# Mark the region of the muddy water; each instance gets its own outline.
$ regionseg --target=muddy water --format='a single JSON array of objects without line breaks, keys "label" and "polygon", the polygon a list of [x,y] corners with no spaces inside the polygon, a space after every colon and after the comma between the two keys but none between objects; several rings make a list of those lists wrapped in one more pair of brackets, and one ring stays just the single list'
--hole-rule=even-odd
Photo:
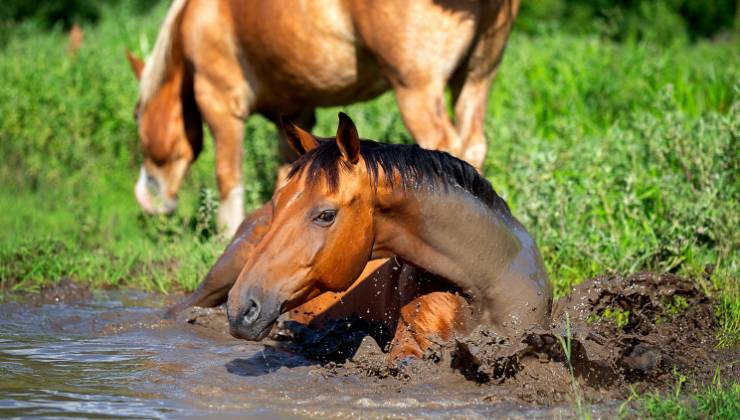
[{"label": "muddy water", "polygon": [[[94,293],[67,283],[34,296],[18,297],[0,304],[0,416],[176,417],[199,416],[280,418],[301,417],[406,417],[429,416],[454,417],[572,417],[574,394],[583,399],[592,417],[613,417],[631,392],[666,391],[675,383],[675,371],[688,375],[697,384],[709,380],[718,368],[726,382],[740,382],[740,355],[736,349],[715,350],[716,327],[710,299],[695,287],[695,283],[669,275],[642,274],[628,277],[608,276],[587,281],[554,306],[552,328],[527,331],[517,339],[502,338],[484,329],[429,350],[423,359],[391,366],[359,320],[337,321],[321,332],[288,324],[269,341],[257,344],[230,338],[223,309],[190,309],[173,321],[160,318],[169,302],[163,296],[118,292]],[[566,339],[569,355],[563,350]]]},{"label": "muddy water", "polygon": [[[0,304],[0,417],[15,416],[172,417],[212,415],[215,411],[221,416],[288,417],[423,416],[436,415],[468,417],[498,415],[530,417],[570,414],[568,406],[534,410],[511,403],[493,404],[486,399],[487,390],[453,373],[409,383],[338,372],[336,368],[319,366],[316,362],[272,347],[236,340],[217,330],[218,320],[205,327],[182,321],[162,321],[161,316],[165,302],[162,297],[133,293],[97,293],[92,296],[76,296],[70,299],[17,300]],[[219,319],[218,311],[210,318]]]}]

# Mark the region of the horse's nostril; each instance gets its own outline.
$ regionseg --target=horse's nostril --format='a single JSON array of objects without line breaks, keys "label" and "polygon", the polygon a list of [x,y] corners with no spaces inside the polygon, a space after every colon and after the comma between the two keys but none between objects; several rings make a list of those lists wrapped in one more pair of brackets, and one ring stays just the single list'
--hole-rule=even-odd
[{"label": "horse's nostril", "polygon": [[247,304],[247,308],[243,317],[243,322],[246,324],[250,324],[254,322],[257,318],[260,312],[260,306],[258,302],[250,298]]}]

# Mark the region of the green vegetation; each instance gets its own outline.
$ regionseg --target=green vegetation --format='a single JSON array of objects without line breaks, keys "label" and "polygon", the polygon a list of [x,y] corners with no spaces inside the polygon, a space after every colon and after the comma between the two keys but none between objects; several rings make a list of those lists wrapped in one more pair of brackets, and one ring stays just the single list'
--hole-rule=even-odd
[{"label": "green vegetation", "polygon": [[599,315],[590,315],[587,320],[590,324],[598,321],[604,319],[609,321],[619,328],[623,328],[629,325],[630,319],[630,310],[625,311],[618,309],[607,308]]},{"label": "green vegetation", "polygon": [[597,33],[615,40],[646,40],[670,45],[678,37],[697,38],[719,36],[737,29],[738,9],[735,0],[539,0],[535,2],[522,1],[521,5],[520,26],[522,30],[535,34],[552,28],[577,34]]},{"label": "green vegetation", "polygon": [[656,419],[702,419],[706,418],[721,419],[735,419],[740,415],[740,384],[734,383],[723,387],[720,372],[717,371],[710,386],[702,387],[692,392],[687,396],[683,391],[688,378],[680,373],[676,373],[676,383],[672,392],[668,394],[650,393],[646,395],[638,395],[634,392],[631,398],[637,402],[632,407],[634,411],[628,409],[629,404],[625,404],[622,408],[620,417],[629,418],[633,417]]},{"label": "green vegetation", "polygon": [[[540,35],[514,33],[492,95],[485,129],[491,145],[484,173],[537,237],[559,296],[574,284],[605,271],[632,272],[640,270],[673,271],[697,279],[708,292],[717,295],[726,344],[737,344],[740,327],[737,247],[739,235],[737,138],[740,130],[740,79],[737,64],[740,55],[737,40],[688,42],[681,38],[667,46],[643,41],[616,43],[603,37],[552,32]],[[125,46],[145,54],[152,44],[165,8],[160,4],[150,14],[138,15],[135,6],[102,7],[100,24],[86,28],[86,43],[75,59],[67,56],[63,33],[25,29],[27,35],[15,37],[0,51],[0,202],[0,263],[0,280],[25,289],[66,276],[90,281],[97,285],[131,285],[147,289],[193,288],[224,245],[207,233],[214,198],[213,143],[207,139],[206,149],[183,185],[179,213],[173,218],[143,218],[131,194],[139,162],[137,133],[132,114],[138,89],[122,53]],[[252,209],[270,197],[276,165],[275,128],[259,116],[250,119],[245,134],[245,169],[247,205]],[[370,102],[342,108],[354,117],[364,137],[410,142],[390,93]],[[316,133],[327,135],[334,131],[337,108],[319,112]]]}]

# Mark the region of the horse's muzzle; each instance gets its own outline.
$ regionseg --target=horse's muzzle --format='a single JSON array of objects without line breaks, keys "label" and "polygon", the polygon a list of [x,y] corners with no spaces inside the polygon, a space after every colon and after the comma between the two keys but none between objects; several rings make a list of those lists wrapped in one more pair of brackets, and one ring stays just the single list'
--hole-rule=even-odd
[{"label": "horse's muzzle", "polygon": [[150,174],[142,167],[140,171],[140,175],[134,190],[136,198],[139,204],[144,211],[150,214],[170,214],[177,208],[177,200],[166,197],[164,191],[165,189],[162,181],[156,177]]},{"label": "horse's muzzle", "polygon": [[280,306],[271,300],[263,301],[251,295],[237,303],[233,302],[229,299],[227,311],[229,323],[230,334],[234,337],[253,341],[259,341],[266,337],[270,332],[273,325],[280,314]]}]

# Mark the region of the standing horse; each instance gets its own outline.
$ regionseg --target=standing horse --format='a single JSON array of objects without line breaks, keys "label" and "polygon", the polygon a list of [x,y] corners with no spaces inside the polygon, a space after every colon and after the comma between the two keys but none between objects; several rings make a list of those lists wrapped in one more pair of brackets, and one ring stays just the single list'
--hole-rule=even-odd
[{"label": "standing horse", "polygon": [[[243,224],[239,234],[202,283],[198,291],[173,310],[196,304],[215,305],[224,300],[227,289],[230,330],[234,336],[254,340],[262,340],[280,315],[290,311],[295,320],[316,324],[329,317],[340,317],[354,313],[371,321],[376,321],[393,334],[391,356],[418,355],[427,347],[433,334],[445,339],[468,329],[468,321],[485,324],[508,336],[534,325],[547,326],[552,293],[535,242],[484,178],[470,165],[443,152],[423,150],[417,146],[391,145],[360,140],[352,121],[342,114],[336,138],[320,142],[308,132],[287,124],[286,136],[303,155],[294,163],[285,186],[276,191],[271,203]],[[371,259],[394,258],[382,265],[375,261],[362,272]]]},{"label": "standing horse", "polygon": [[[251,0],[175,0],[170,7],[147,63],[127,52],[127,57],[141,85],[136,112],[144,160],[134,193],[143,209],[151,213],[172,212],[176,207],[177,191],[188,168],[202,149],[202,119],[207,123],[216,141],[216,174],[220,194],[219,223],[231,236],[243,219],[242,146],[245,119],[251,114],[259,113],[276,123],[279,114],[286,114],[310,130],[315,121],[315,107],[342,105],[372,98],[389,89],[394,90],[404,123],[415,140],[425,148],[446,150],[480,168],[486,152],[483,124],[490,87],[499,65],[519,4],[519,0],[414,0],[391,2],[364,0],[263,1]],[[450,86],[455,114],[454,125],[446,113],[445,87]],[[283,168],[296,157],[284,140],[280,139]]]}]

